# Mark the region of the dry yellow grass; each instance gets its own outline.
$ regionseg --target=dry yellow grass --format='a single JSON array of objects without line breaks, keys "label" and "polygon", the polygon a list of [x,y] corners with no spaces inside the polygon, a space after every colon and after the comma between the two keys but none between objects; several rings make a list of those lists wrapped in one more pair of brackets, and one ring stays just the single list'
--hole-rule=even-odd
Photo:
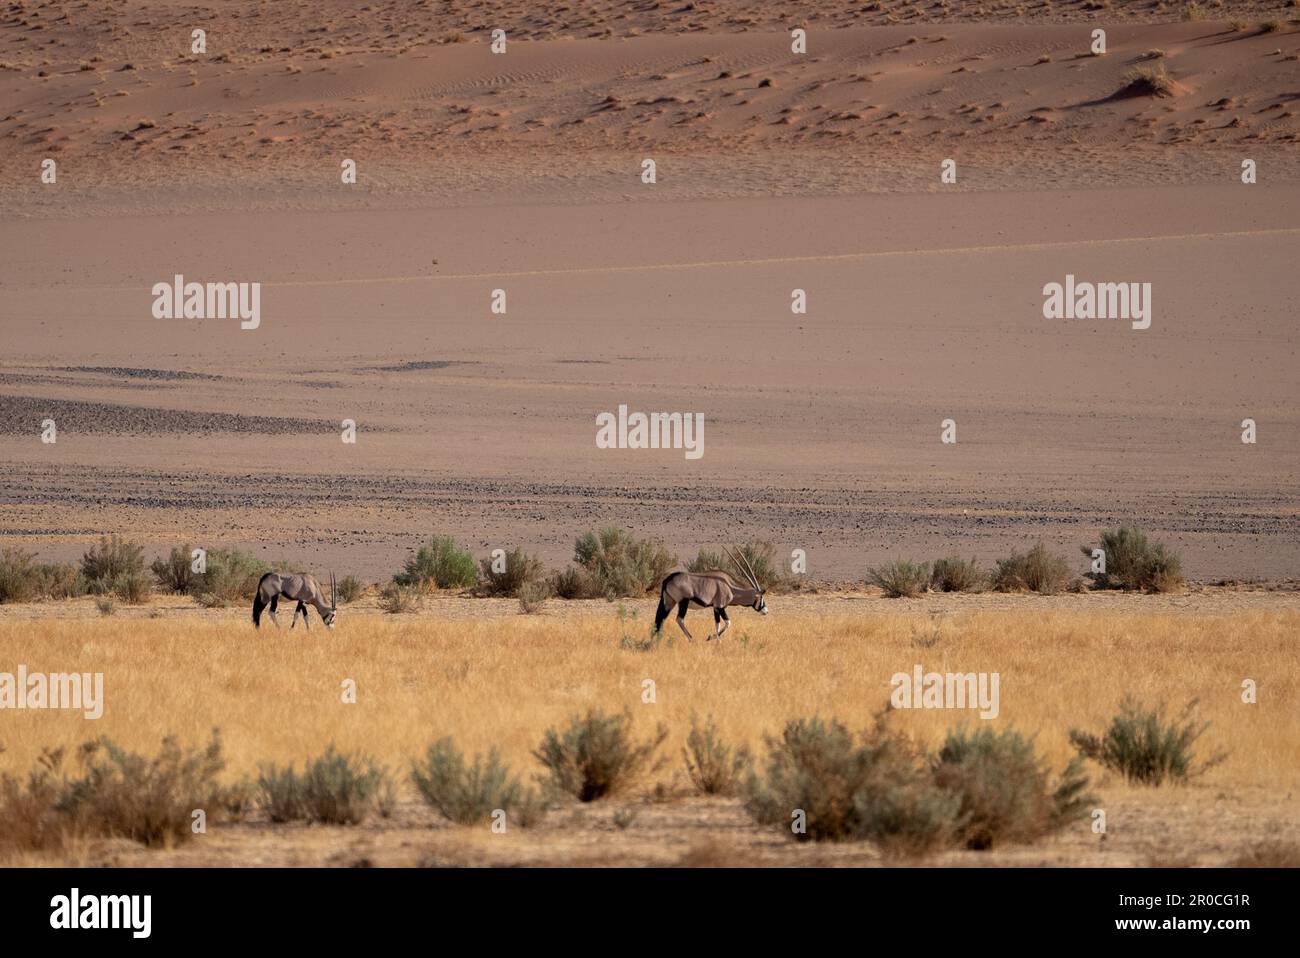
[{"label": "dry yellow grass", "polygon": [[[101,733],[150,754],[167,732],[198,744],[213,726],[221,727],[232,774],[252,773],[260,761],[299,762],[332,742],[345,749],[363,749],[402,773],[433,739],[450,734],[469,752],[497,747],[508,762],[529,775],[539,768],[530,755],[547,727],[585,709],[630,710],[643,732],[663,721],[672,732],[663,752],[672,760],[659,779],[681,778],[680,752],[694,713],[713,716],[726,739],[758,746],[788,718],[817,713],[860,727],[888,701],[890,676],[921,663],[927,670],[999,672],[1002,715],[996,720],[1037,735],[1038,748],[1056,770],[1073,754],[1066,736],[1070,727],[1103,728],[1125,693],[1177,707],[1195,697],[1212,725],[1199,747],[1203,754],[1226,748],[1229,757],[1192,787],[1156,791],[1130,788],[1094,766],[1090,770],[1102,795],[1153,819],[1147,838],[1186,820],[1190,809],[1247,796],[1294,832],[1300,824],[1291,795],[1300,779],[1300,731],[1295,654],[1300,612],[1288,609],[1218,615],[1132,614],[1061,611],[980,611],[937,619],[877,602],[875,614],[756,616],[739,611],[724,642],[687,644],[680,636],[646,653],[620,649],[621,625],[611,610],[570,618],[518,616],[486,620],[350,614],[335,631],[254,629],[228,614],[193,613],[171,619],[7,619],[0,622],[0,670],[104,672],[106,706],[102,720],[90,722],[71,712],[0,712],[1,769],[26,770],[44,746],[76,743]],[[972,712],[913,710],[897,714],[898,726],[933,744],[957,722],[979,722]],[[1220,851],[1242,844],[1226,823],[1224,835],[1207,836]],[[1241,682],[1258,682],[1258,704],[1241,702]],[[349,678],[357,683],[357,703],[343,704],[340,686]],[[733,801],[725,812],[730,830],[745,819]],[[642,703],[643,681],[655,682],[656,702]],[[641,615],[627,630],[640,636],[650,624]],[[672,814],[691,819],[689,800]],[[1227,822],[1231,814],[1213,813],[1204,820]],[[1161,854],[1159,841],[1144,854]]]}]

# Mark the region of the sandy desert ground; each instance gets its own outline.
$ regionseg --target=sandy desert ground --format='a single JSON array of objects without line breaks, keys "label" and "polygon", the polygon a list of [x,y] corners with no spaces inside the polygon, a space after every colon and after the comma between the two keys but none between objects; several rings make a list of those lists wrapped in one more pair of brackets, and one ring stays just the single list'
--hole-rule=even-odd
[{"label": "sandy desert ground", "polygon": [[[1206,5],[1207,20],[1183,21],[1180,4],[1034,4],[1026,18],[997,3],[917,20],[908,4],[794,5],[810,32],[809,54],[793,55],[778,19],[730,4],[614,5],[508,22],[508,52],[492,55],[485,30],[507,15],[499,5],[230,4],[216,12],[175,4],[14,4],[0,30],[2,261],[0,265],[0,526],[7,538],[59,559],[78,555],[91,535],[127,527],[158,550],[187,537],[384,577],[424,534],[448,531],[476,549],[521,544],[560,564],[577,533],[602,522],[621,522],[690,555],[701,542],[754,536],[808,551],[811,572],[848,579],[885,557],[955,551],[990,559],[1038,538],[1072,553],[1104,524],[1138,520],[1181,551],[1194,578],[1284,577],[1297,569],[1296,270],[1300,34],[1283,4]],[[149,288],[173,276],[264,283],[262,326],[151,318]],[[1153,325],[1139,332],[1118,321],[1044,321],[1041,288],[1066,277],[1153,282]],[[707,452],[596,450],[594,416],[622,405],[705,414]],[[1166,64],[1175,96],[1112,98],[1129,69]],[[190,24],[209,30],[207,55],[188,54]],[[1088,54],[1092,25],[1108,28],[1108,54]],[[358,161],[357,185],[339,183],[341,157]],[[940,161],[958,160],[958,184],[939,183]],[[640,183],[643,157],[658,158],[658,183]],[[1240,183],[1243,156],[1258,161],[1259,183]],[[338,441],[343,418],[360,424],[356,446]],[[60,425],[57,445],[38,442],[47,415]],[[808,314],[791,315],[791,289],[807,290]],[[1257,445],[1238,441],[1245,417],[1259,422]],[[39,182],[44,157],[59,163],[57,185]],[[488,310],[494,288],[508,291],[506,316]],[[959,424],[956,446],[938,441],[946,418]]]}]

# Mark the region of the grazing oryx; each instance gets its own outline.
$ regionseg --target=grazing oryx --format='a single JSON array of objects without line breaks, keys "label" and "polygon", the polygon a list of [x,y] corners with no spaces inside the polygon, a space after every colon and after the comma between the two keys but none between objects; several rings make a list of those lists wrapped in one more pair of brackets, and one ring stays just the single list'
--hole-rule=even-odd
[{"label": "grazing oryx", "polygon": [[764,616],[768,613],[762,588],[748,563],[724,548],[732,561],[750,583],[749,587],[738,586],[728,573],[720,571],[700,573],[676,572],[666,577],[661,586],[661,597],[655,620],[655,633],[659,630],[675,604],[678,610],[676,622],[689,641],[694,641],[684,623],[686,612],[691,605],[713,608],[715,619],[715,633],[708,639],[719,638],[731,624],[726,610],[727,606],[749,606]]},{"label": "grazing oryx", "polygon": [[267,608],[273,623],[278,627],[276,611],[280,596],[298,601],[290,628],[295,627],[298,614],[302,615],[305,624],[309,630],[307,605],[315,606],[327,627],[333,628],[336,614],[336,590],[334,576],[331,572],[331,594],[329,604],[325,602],[322,588],[314,576],[306,574],[285,574],[270,572],[261,577],[253,604],[252,616],[255,626],[259,627],[262,610]]}]

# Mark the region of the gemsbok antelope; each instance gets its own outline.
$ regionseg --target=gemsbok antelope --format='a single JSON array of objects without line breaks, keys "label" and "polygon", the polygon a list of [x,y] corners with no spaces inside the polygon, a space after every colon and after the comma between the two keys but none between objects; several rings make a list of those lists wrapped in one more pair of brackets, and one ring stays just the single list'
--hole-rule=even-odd
[{"label": "gemsbok antelope", "polygon": [[253,603],[252,617],[255,626],[259,628],[262,611],[266,608],[275,626],[279,627],[276,611],[280,596],[298,602],[290,628],[295,628],[298,615],[302,615],[305,625],[309,629],[307,605],[315,607],[327,627],[333,628],[336,615],[336,588],[334,575],[331,571],[331,594],[329,604],[325,602],[323,591],[317,579],[309,574],[284,574],[269,571],[260,579]]},{"label": "gemsbok antelope", "polygon": [[720,638],[731,623],[726,610],[728,606],[749,606],[762,615],[768,614],[763,590],[748,563],[724,548],[727,554],[749,582],[748,587],[738,585],[728,572],[712,571],[701,573],[675,572],[666,577],[661,586],[661,596],[654,629],[657,634],[673,607],[677,607],[677,623],[690,642],[694,640],[684,623],[687,609],[692,605],[713,608],[715,619],[715,632],[709,639]]}]

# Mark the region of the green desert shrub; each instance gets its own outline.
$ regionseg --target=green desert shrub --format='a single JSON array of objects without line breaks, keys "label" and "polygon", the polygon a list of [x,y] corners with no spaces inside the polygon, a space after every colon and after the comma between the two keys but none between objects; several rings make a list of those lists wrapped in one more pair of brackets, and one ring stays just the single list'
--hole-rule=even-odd
[{"label": "green desert shrub", "polygon": [[980,568],[976,559],[964,560],[954,555],[934,561],[931,571],[930,585],[933,590],[941,592],[977,592],[983,590],[988,578]]},{"label": "green desert shrub", "polygon": [[658,586],[676,561],[659,540],[637,538],[626,530],[616,527],[606,527],[599,530],[587,532],[576,540],[574,560],[592,579],[599,593],[608,598],[637,597]]},{"label": "green desert shrub", "polygon": [[201,748],[185,748],[173,737],[164,738],[158,755],[151,757],[129,752],[105,736],[81,747],[80,759],[85,771],[79,776],[66,781],[56,807],[70,831],[82,834],[129,838],[151,847],[168,847],[186,842],[191,837],[192,811],[202,808],[211,818],[219,815],[225,803],[225,791],[217,779],[225,766],[219,733],[214,729],[208,744]]},{"label": "green desert shrub", "polygon": [[[732,551],[740,559],[749,566],[764,591],[780,592],[785,583],[780,567],[776,560],[775,548],[772,543],[765,541],[750,541],[736,546]],[[723,551],[702,550],[687,566],[688,571],[696,573],[712,571],[722,571],[728,573],[737,583],[747,585],[748,581],[744,568],[735,562]]]},{"label": "green desert shrub", "polygon": [[730,795],[736,793],[741,784],[743,773],[749,768],[751,759],[748,749],[743,746],[731,747],[723,741],[712,718],[700,727],[693,715],[691,729],[683,754],[689,780],[700,793],[711,795]]},{"label": "green desert shrub", "polygon": [[5,547],[0,553],[0,603],[30,602],[38,596],[36,573],[34,562],[35,555],[13,547]]},{"label": "green desert shrub", "polygon": [[1070,584],[1071,572],[1067,561],[1062,557],[1050,554],[1044,544],[1040,543],[1024,554],[1016,553],[1007,559],[999,561],[992,577],[993,588],[1001,592],[1022,592],[1029,591],[1044,594],[1055,594],[1064,591]]},{"label": "green desert shrub", "polygon": [[292,764],[283,768],[270,764],[262,766],[258,779],[261,804],[273,822],[301,820],[340,825],[359,825],[373,810],[385,815],[391,792],[391,783],[387,771],[367,755],[337,752],[332,744],[323,754],[307,762],[302,773],[297,772]]},{"label": "green desert shrub", "polygon": [[1093,799],[1085,793],[1088,783],[1077,758],[1069,764],[1058,781],[1053,784],[1032,743],[1011,727],[998,732],[984,725],[973,731],[962,729],[950,732],[931,764],[935,785],[959,800],[955,840],[969,849],[988,849],[1006,843],[1026,844],[1032,842],[1087,816]]},{"label": "green desert shrub", "polygon": [[106,583],[103,592],[112,595],[130,605],[138,605],[147,601],[152,591],[152,578],[143,571],[132,571],[118,574]]},{"label": "green desert shrub", "polygon": [[366,585],[355,576],[349,575],[337,581],[337,599],[339,604],[344,605],[354,603],[363,593]]},{"label": "green desert shrub", "polygon": [[930,579],[930,567],[928,563],[916,563],[904,560],[896,560],[882,566],[870,569],[866,572],[868,582],[881,588],[887,597],[893,598],[918,596],[927,590]]},{"label": "green desert shrub", "polygon": [[[1102,531],[1100,547],[1104,552],[1106,572],[1100,573],[1089,572],[1088,577],[1096,588],[1154,592],[1176,591],[1184,584],[1180,558],[1162,544],[1150,542],[1143,530],[1130,526],[1122,526],[1117,529]],[[1083,553],[1091,558],[1093,547],[1082,546]]]},{"label": "green desert shrub", "polygon": [[524,785],[501,761],[495,748],[486,756],[476,755],[472,764],[467,763],[451,738],[444,738],[430,745],[423,760],[412,765],[411,779],[424,800],[450,821],[465,825],[487,823],[496,809],[506,812],[507,822],[527,827],[539,821],[544,813],[543,804],[534,790]]},{"label": "green desert shrub", "polygon": [[52,599],[76,598],[85,595],[88,591],[88,585],[79,568],[71,564],[63,563],[42,563],[34,566],[33,573],[38,597]]},{"label": "green desert shrub", "polygon": [[543,580],[545,571],[542,561],[535,556],[527,555],[520,547],[505,552],[502,571],[495,571],[494,560],[490,557],[480,560],[479,588],[483,595],[501,597],[517,597],[522,586]]},{"label": "green desert shrub", "polygon": [[12,602],[24,602],[45,599],[59,599],[79,597],[88,592],[88,584],[80,570],[71,564],[55,563],[44,564],[35,562],[35,555],[17,548],[7,547],[0,551],[0,604]]},{"label": "green desert shrub", "polygon": [[415,588],[426,592],[435,589],[467,588],[475,585],[478,578],[478,567],[471,553],[460,549],[452,538],[447,536],[436,536],[418,549],[416,555],[407,561],[402,572],[394,576],[394,580],[398,585]]},{"label": "green desert shrub", "polygon": [[1075,729],[1070,732],[1070,740],[1082,757],[1096,761],[1106,768],[1119,773],[1128,781],[1156,787],[1166,782],[1181,784],[1219,764],[1227,755],[1220,752],[1203,761],[1196,759],[1194,746],[1211,724],[1196,719],[1196,700],[1192,700],[1176,718],[1166,719],[1163,704],[1148,709],[1129,695],[1122,701],[1119,713],[1113,717],[1108,728],[1099,735]]},{"label": "green desert shrub", "polygon": [[247,552],[215,548],[206,551],[205,572],[195,575],[189,591],[197,597],[210,596],[209,603],[222,604],[251,600],[258,587],[260,579],[271,569],[266,563]]},{"label": "green desert shrub", "polygon": [[190,594],[197,575],[193,568],[192,548],[188,543],[181,546],[172,548],[166,558],[160,557],[152,562],[150,568],[156,578],[161,589],[172,594]]},{"label": "green desert shrub", "polygon": [[87,581],[93,583],[110,583],[121,575],[144,574],[143,546],[122,539],[117,534],[111,536],[101,536],[99,543],[84,554],[81,565],[81,571]]},{"label": "green desert shrub", "polygon": [[667,736],[667,729],[659,724],[653,737],[643,741],[636,740],[631,732],[632,721],[630,713],[611,715],[592,710],[584,716],[574,716],[563,730],[548,728],[540,745],[533,754],[548,772],[550,786],[555,792],[588,802],[609,796],[632,784],[643,773],[658,768],[662,762],[655,762],[655,753]]},{"label": "green desert shrub", "polygon": [[[766,738],[768,753],[764,770],[751,773],[745,785],[745,808],[758,823],[772,826],[800,840],[830,841],[867,840],[891,856],[920,855],[950,841],[958,826],[958,798],[935,787],[923,757],[905,738],[888,730],[882,715],[873,726],[856,738],[838,721],[827,722],[817,717],[789,721],[779,738]],[[793,829],[795,809],[803,813],[803,830]]]},{"label": "green desert shrub", "polygon": [[586,599],[599,598],[603,596],[599,583],[581,567],[572,566],[553,574],[550,580],[551,592],[557,597],[563,599]]}]

